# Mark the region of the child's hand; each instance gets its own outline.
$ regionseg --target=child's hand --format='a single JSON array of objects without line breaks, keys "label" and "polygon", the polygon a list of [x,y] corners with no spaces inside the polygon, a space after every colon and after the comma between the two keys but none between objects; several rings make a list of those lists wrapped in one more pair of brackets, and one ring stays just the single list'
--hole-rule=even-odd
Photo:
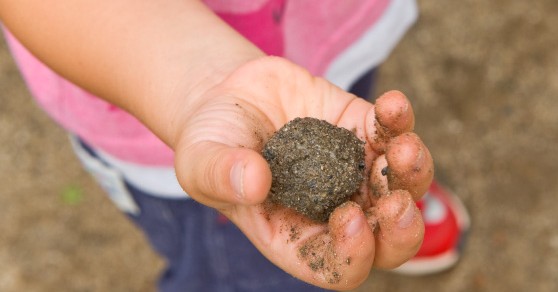
[{"label": "child's hand", "polygon": [[[405,97],[397,92],[389,93],[378,100],[376,107],[333,86],[324,80],[312,76],[300,67],[278,58],[261,57],[263,53],[213,13],[200,1],[165,1],[164,5],[154,1],[106,1],[102,6],[96,1],[0,1],[0,19],[29,50],[52,69],[88,91],[133,114],[176,152],[176,168],[179,181],[187,192],[198,201],[218,209],[232,220],[267,258],[296,277],[322,287],[340,290],[354,288],[366,279],[371,267],[394,268],[413,255],[421,243],[423,232],[421,217],[413,202],[425,192],[432,178],[433,166],[429,153],[417,136],[411,133],[414,121],[412,110]],[[306,116],[323,119],[356,132],[366,145],[369,180],[363,184],[364,195],[353,199],[359,204],[348,204],[335,210],[327,224],[315,224],[285,208],[265,208],[261,203],[265,201],[271,184],[271,174],[267,163],[259,153],[265,141],[279,128],[293,118]]]},{"label": "child's hand", "polygon": [[[199,202],[218,209],[237,225],[266,257],[290,274],[312,284],[330,289],[343,290],[355,288],[366,279],[372,266],[380,268],[393,268],[403,263],[415,254],[422,241],[424,229],[420,213],[414,203],[426,190],[433,176],[433,163],[428,150],[412,131],[414,123],[412,108],[404,95],[398,92],[389,92],[379,99],[375,106],[343,91],[322,79],[313,77],[305,70],[280,58],[267,57],[247,63],[229,77],[188,105],[187,114],[180,123],[182,130],[175,144],[177,177],[187,193]],[[268,165],[260,153],[263,145],[275,131],[293,118],[307,116],[319,118],[348,129],[356,129],[357,136],[366,142],[367,171],[370,175],[363,185],[363,195],[353,198],[354,204],[346,204],[335,210],[327,224],[313,222],[291,210],[264,203],[271,185],[271,173]]]}]

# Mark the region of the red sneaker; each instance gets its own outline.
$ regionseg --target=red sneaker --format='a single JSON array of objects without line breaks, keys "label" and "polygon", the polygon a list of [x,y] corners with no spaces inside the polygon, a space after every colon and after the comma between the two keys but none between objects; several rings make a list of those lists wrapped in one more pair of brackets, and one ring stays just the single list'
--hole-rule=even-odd
[{"label": "red sneaker", "polygon": [[470,224],[470,219],[466,209],[460,199],[434,181],[425,195],[417,204],[422,213],[423,219],[425,226],[425,234],[423,243],[417,254],[411,260],[394,270],[397,272],[405,274],[422,275],[435,273],[448,269],[456,264],[460,256]]}]

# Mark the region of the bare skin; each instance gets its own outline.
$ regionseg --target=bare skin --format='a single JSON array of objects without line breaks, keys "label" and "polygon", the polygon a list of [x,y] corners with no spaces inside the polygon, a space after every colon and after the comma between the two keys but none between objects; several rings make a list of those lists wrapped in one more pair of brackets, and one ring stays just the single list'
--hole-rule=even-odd
[{"label": "bare skin", "polygon": [[[311,76],[307,71],[287,61],[277,58],[265,58],[246,64],[219,85],[212,89],[198,106],[195,114],[188,118],[177,148],[176,169],[184,189],[196,199],[219,210],[239,226],[262,253],[280,267],[297,277],[318,286],[340,290],[355,288],[366,279],[373,265],[379,268],[395,268],[412,257],[422,243],[423,225],[420,213],[413,201],[419,199],[432,179],[433,172],[430,154],[417,136],[411,133],[414,123],[411,106],[403,94],[396,91],[389,92],[379,99],[376,106],[341,90],[322,79]],[[275,206],[271,213],[262,206],[270,187],[271,174],[266,162],[259,153],[265,141],[279,128],[293,118],[307,116],[319,118],[348,129],[356,129],[357,136],[367,142],[366,154],[370,179],[366,181],[360,195],[353,199],[359,204],[347,204],[335,210],[328,224],[317,224],[292,211]],[[377,137],[376,124],[383,118],[391,123],[390,112],[382,112],[383,105],[401,103],[400,116],[405,116],[405,122],[392,129],[396,135]],[[375,161],[392,157],[394,152],[401,156],[391,158],[389,175],[381,175],[381,170],[372,166]],[[303,247],[309,244],[321,255],[308,258],[300,254]],[[297,229],[297,238],[293,239],[289,229],[294,225]],[[406,188],[394,189],[399,181],[407,181]],[[419,175],[409,175],[409,169],[422,169]],[[387,145],[384,151],[373,151],[380,144]],[[234,173],[238,162],[241,166],[239,176]],[[323,259],[323,266],[317,269],[319,259]]]},{"label": "bare skin", "polygon": [[[433,164],[428,150],[412,131],[414,124],[412,108],[404,95],[395,91],[386,93],[374,105],[343,91],[323,79],[313,76],[304,69],[282,58],[268,57],[223,22],[200,2],[193,0],[171,0],[162,2],[143,0],[117,0],[100,3],[95,0],[64,1],[0,0],[0,18],[15,36],[34,54],[54,70],[87,90],[133,114],[174,150],[177,176],[184,190],[199,202],[219,210],[233,221],[265,256],[285,271],[304,281],[329,289],[346,290],[355,288],[366,279],[372,268],[394,268],[407,260],[418,250],[424,231],[420,213],[413,202],[421,197],[433,177]],[[267,163],[259,153],[265,141],[279,128],[293,118],[306,116],[319,118],[348,129],[356,129],[357,136],[366,143],[366,159],[369,178],[352,201],[336,209],[327,224],[314,223],[287,209],[266,207],[265,202],[271,183],[271,174]],[[314,255],[307,253],[309,247],[315,247]]]}]

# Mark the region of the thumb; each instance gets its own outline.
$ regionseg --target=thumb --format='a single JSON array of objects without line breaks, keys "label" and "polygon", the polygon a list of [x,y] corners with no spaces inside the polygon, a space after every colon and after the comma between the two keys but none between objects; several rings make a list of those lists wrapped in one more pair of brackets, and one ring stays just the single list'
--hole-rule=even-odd
[{"label": "thumb", "polygon": [[268,194],[271,184],[271,172],[265,159],[256,151],[245,148],[232,147],[220,143],[204,141],[181,148],[177,148],[175,159],[175,166],[178,180],[185,191],[192,197],[201,203],[214,207],[220,207],[224,204],[236,204],[251,205],[263,202]]}]

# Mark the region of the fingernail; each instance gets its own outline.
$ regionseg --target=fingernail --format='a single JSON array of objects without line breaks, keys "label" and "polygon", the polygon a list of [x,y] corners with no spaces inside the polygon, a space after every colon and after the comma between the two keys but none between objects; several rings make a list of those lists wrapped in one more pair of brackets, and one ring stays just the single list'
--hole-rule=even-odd
[{"label": "fingernail", "polygon": [[415,214],[414,202],[413,201],[409,201],[405,209],[400,216],[400,217],[398,221],[398,225],[400,228],[404,229],[408,227],[412,224]]},{"label": "fingernail", "polygon": [[357,216],[359,217],[355,218],[346,224],[345,229],[345,234],[350,237],[355,237],[359,235],[362,231],[364,226],[364,222],[362,218],[362,216]]},{"label": "fingernail", "polygon": [[243,191],[244,183],[244,175],[245,165],[243,161],[240,161],[235,163],[231,169],[230,176],[230,178],[231,184],[235,193],[238,198],[243,199],[244,197],[244,189]]}]

